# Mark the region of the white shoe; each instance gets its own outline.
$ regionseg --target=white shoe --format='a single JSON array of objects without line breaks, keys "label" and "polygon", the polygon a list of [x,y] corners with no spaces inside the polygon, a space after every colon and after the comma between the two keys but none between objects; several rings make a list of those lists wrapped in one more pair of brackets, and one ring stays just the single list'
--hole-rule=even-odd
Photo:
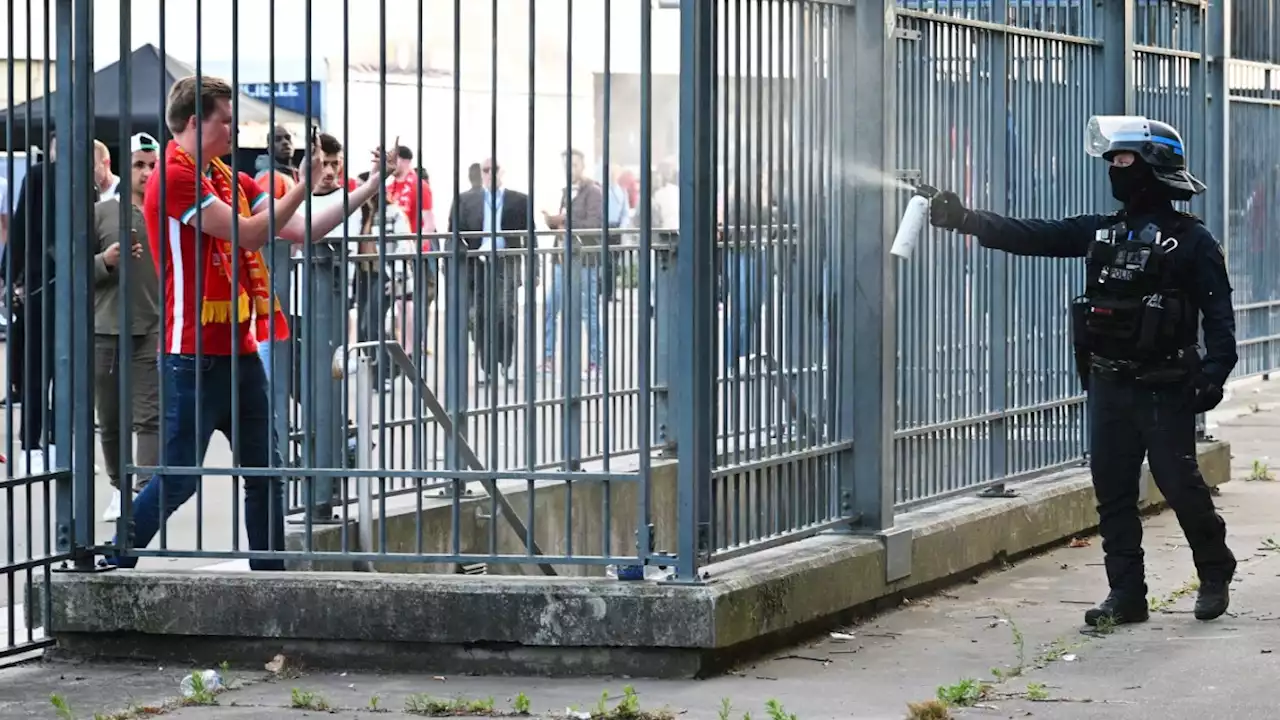
[{"label": "white shoe", "polygon": [[[45,449],[44,456],[47,460],[48,467],[57,468],[57,446],[53,444],[48,444]],[[105,474],[101,465],[95,462],[94,467],[95,476]],[[74,455],[73,460],[74,463]]]},{"label": "white shoe", "polygon": [[14,455],[14,477],[27,477],[46,473],[46,465],[44,452],[40,447],[29,451],[21,450]]},{"label": "white shoe", "polygon": [[121,512],[121,494],[119,490],[114,490],[112,496],[111,501],[101,517],[104,522],[113,522],[119,519]]}]

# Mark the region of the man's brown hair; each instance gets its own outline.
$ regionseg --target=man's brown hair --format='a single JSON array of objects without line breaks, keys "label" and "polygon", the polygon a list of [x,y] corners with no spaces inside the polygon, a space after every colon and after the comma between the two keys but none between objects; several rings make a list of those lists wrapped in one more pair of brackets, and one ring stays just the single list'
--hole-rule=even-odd
[{"label": "man's brown hair", "polygon": [[220,100],[232,100],[235,93],[228,82],[220,78],[208,76],[189,76],[176,81],[169,91],[166,120],[169,130],[175,134],[182,132],[192,117],[197,115],[197,98],[200,103],[199,115],[206,118],[213,114]]}]

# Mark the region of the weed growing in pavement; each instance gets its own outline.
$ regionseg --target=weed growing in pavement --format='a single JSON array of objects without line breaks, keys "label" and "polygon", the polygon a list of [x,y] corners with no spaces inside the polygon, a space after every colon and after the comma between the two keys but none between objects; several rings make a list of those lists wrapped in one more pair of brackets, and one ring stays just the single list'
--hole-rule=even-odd
[{"label": "weed growing in pavement", "polygon": [[965,678],[951,685],[939,686],[936,691],[937,699],[949,706],[960,707],[970,707],[984,698],[990,690],[990,685],[971,678]]},{"label": "weed growing in pavement", "polygon": [[1022,675],[1026,669],[1025,638],[1019,627],[1008,612],[1002,612],[1003,620],[1009,625],[1016,653],[1016,664],[1008,669],[992,668],[991,673],[996,679],[1002,681]]},{"label": "weed growing in pavement", "polygon": [[1149,612],[1165,612],[1171,607],[1180,599],[1198,591],[1199,587],[1199,583],[1198,579],[1193,578],[1164,596],[1160,597],[1153,597],[1148,599]]},{"label": "weed growing in pavement", "polygon": [[216,697],[217,689],[207,687],[205,683],[204,672],[197,669],[190,674],[191,682],[191,694],[184,699],[183,704],[190,706],[202,706],[217,705]]},{"label": "weed growing in pavement", "polygon": [[75,720],[75,716],[66,700],[61,696],[53,693],[50,697],[50,703],[54,706],[56,715],[59,720]]},{"label": "weed growing in pavement", "polygon": [[498,716],[504,714],[497,711],[494,698],[490,697],[481,699],[455,698],[450,699],[438,698],[425,693],[411,695],[406,699],[404,713],[426,716],[456,716],[460,715],[483,716]]},{"label": "weed growing in pavement", "polygon": [[531,703],[527,695],[520,691],[515,697],[512,703],[513,711],[519,715],[530,715]]},{"label": "weed growing in pavement", "polygon": [[1114,633],[1118,626],[1114,618],[1109,615],[1104,615],[1098,619],[1096,624],[1093,628],[1091,634],[1095,636],[1106,636]]},{"label": "weed growing in pavement", "polygon": [[1250,475],[1245,479],[1248,481],[1275,481],[1275,477],[1269,469],[1268,465],[1260,460],[1255,459],[1252,464],[1252,469]]},{"label": "weed growing in pavement", "polygon": [[293,688],[291,691],[291,707],[295,709],[317,711],[326,711],[330,709],[330,706],[325,699],[314,692]]},{"label": "weed growing in pavement", "polygon": [[951,720],[953,717],[947,704],[940,700],[928,700],[918,703],[908,703],[908,720]]},{"label": "weed growing in pavement", "polygon": [[766,710],[769,720],[798,720],[796,714],[788,714],[784,709],[780,702],[774,699],[771,699],[766,702]]},{"label": "weed growing in pavement", "polygon": [[1028,683],[1025,693],[1025,697],[1029,700],[1034,701],[1044,701],[1048,699],[1048,693],[1045,685],[1038,683]]}]

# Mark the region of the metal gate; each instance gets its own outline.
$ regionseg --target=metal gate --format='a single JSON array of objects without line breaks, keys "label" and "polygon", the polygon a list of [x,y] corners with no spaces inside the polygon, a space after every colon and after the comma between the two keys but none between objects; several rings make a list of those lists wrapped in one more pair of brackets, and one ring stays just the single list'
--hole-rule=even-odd
[{"label": "metal gate", "polygon": [[[6,145],[3,153],[5,190],[1,195],[8,234],[3,263],[3,377],[2,396],[4,476],[0,481],[0,503],[6,520],[0,550],[0,660],[24,659],[52,642],[41,618],[48,617],[48,594],[34,591],[47,583],[56,567],[92,568],[92,558],[82,551],[93,542],[87,513],[80,513],[80,524],[73,520],[73,507],[92,503],[89,495],[77,495],[76,488],[89,491],[93,476],[93,414],[85,403],[77,403],[76,368],[87,359],[91,309],[90,288],[56,284],[54,269],[84,258],[86,251],[73,249],[72,238],[92,214],[92,202],[74,203],[74,197],[88,197],[83,174],[73,182],[72,163],[57,164],[51,117],[63,131],[62,146],[71,157],[85,157],[91,149],[87,119],[72,108],[85,106],[88,88],[71,80],[92,66],[89,54],[72,55],[73,37],[90,38],[89,16],[83,12],[74,24],[26,17],[24,23],[10,23],[7,29],[8,48],[3,128]],[[56,2],[57,18],[73,19],[71,0]],[[73,474],[71,457],[89,458]],[[54,69],[49,57],[67,58]],[[51,92],[55,86],[71,90]]]},{"label": "metal gate", "polygon": [[[1079,278],[1065,266],[983,253],[959,236],[932,236],[912,265],[891,263],[885,245],[904,199],[896,171],[960,191],[974,207],[1054,217],[1091,208],[1104,194],[1096,168],[1078,154],[1078,132],[1041,133],[1050,121],[1073,127],[1095,112],[1149,112],[1183,125],[1211,190],[1200,208],[1227,248],[1241,326],[1242,376],[1274,370],[1280,323],[1273,210],[1280,171],[1251,151],[1277,138],[1276,43],[1257,7],[1187,0],[684,0],[589,3],[539,1],[536,32],[532,0],[454,3],[452,22],[434,22],[441,3],[380,3],[375,14],[353,0],[313,0],[333,23],[315,23],[310,0],[301,32],[276,33],[277,19],[248,3],[158,3],[158,17],[134,18],[128,0],[11,2],[5,23],[0,209],[10,231],[3,270],[0,507],[0,660],[26,656],[49,644],[29,601],[57,570],[93,571],[94,553],[215,571],[252,563],[598,575],[656,565],[696,582],[701,564],[852,524],[871,531],[892,526],[895,513],[1075,461],[1085,445],[1060,304]],[[134,459],[130,441],[97,455],[124,475],[157,473],[195,493],[175,527],[124,551],[110,543],[131,517],[95,525],[108,501],[96,467],[94,259],[96,138],[112,146],[119,172],[139,130],[167,140],[166,92],[183,76],[225,80],[239,124],[257,123],[257,137],[233,135],[229,166],[253,175],[263,133],[281,124],[325,131],[355,162],[374,148],[417,148],[412,185],[431,163],[439,199],[481,191],[501,173],[535,211],[558,206],[586,166],[634,165],[637,196],[662,190],[673,204],[657,220],[653,196],[631,224],[574,224],[521,221],[521,244],[486,242],[516,228],[444,227],[449,200],[442,200],[439,227],[392,233],[381,191],[359,229],[268,257],[276,295],[294,303],[293,274],[307,290],[289,315],[299,338],[261,355],[279,457],[246,461],[243,441],[220,446],[216,457]],[[290,516],[287,536],[265,548],[241,540],[240,501],[254,485],[287,495],[261,527]],[[341,288],[361,271],[376,319],[347,337]],[[95,64],[95,31],[117,27],[119,60]],[[124,395],[137,379],[124,352],[106,354],[120,361],[116,389]],[[498,25],[510,37],[529,35],[528,52],[497,49]],[[197,396],[208,357],[197,348],[191,368]],[[256,70],[238,56],[254,45],[269,59]],[[568,37],[562,52],[546,52],[532,38]],[[237,391],[229,402],[227,437],[237,436]],[[338,70],[313,78],[314,52]],[[404,278],[417,278],[421,302],[413,309]],[[301,62],[279,76],[275,58],[297,57]],[[377,38],[356,54],[349,41],[360,34]],[[127,401],[117,419],[132,426]]]}]

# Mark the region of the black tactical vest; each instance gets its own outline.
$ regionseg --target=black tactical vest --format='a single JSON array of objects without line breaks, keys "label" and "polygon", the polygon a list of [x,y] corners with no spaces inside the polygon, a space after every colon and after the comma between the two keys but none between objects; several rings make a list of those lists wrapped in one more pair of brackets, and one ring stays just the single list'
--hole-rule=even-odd
[{"label": "black tactical vest", "polygon": [[1184,292],[1176,286],[1173,273],[1175,262],[1168,252],[1176,247],[1176,237],[1163,235],[1158,225],[1149,224],[1136,232],[1122,222],[1097,232],[1086,256],[1086,293],[1074,299],[1072,309],[1074,343],[1078,352],[1111,360],[1144,363],[1158,362],[1176,356],[1182,350],[1196,342],[1196,310]]}]

